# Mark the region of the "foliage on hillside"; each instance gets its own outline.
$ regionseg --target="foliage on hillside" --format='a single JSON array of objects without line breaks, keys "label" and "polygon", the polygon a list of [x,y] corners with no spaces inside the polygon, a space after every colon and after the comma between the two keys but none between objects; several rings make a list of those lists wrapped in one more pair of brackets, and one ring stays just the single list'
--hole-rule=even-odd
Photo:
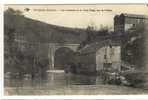
[{"label": "foliage on hillside", "polygon": [[49,62],[48,57],[48,43],[79,43],[85,39],[85,31],[82,29],[69,28],[53,25],[52,25],[35,20],[28,18],[25,17],[22,12],[21,12],[17,10],[13,10],[12,8],[8,8],[4,13],[4,42],[5,46],[4,51],[5,62],[4,60],[5,66],[5,72],[10,72],[15,74],[19,74],[18,76],[22,77],[25,74],[31,74],[32,78],[39,75],[40,76],[44,76],[45,71],[48,69]]},{"label": "foliage on hillside", "polygon": [[126,61],[127,62],[132,65],[136,65],[134,66],[139,69],[140,67],[140,69],[144,67],[145,55],[145,37],[144,33],[145,29],[144,28],[144,24],[142,25],[137,26],[132,32],[130,29],[125,33],[125,36],[122,42],[122,60]]}]

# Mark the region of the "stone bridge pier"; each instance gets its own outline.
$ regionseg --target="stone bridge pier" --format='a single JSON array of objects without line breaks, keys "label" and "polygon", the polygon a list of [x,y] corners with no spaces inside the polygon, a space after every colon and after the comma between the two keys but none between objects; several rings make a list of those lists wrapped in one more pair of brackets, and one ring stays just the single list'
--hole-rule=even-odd
[{"label": "stone bridge pier", "polygon": [[[70,50],[74,52],[75,52],[80,44],[67,44],[53,43],[49,43],[48,57],[49,59],[49,70],[54,70],[55,68],[55,56],[56,52],[59,52],[57,51],[61,49],[66,50]],[[63,59],[64,59],[64,58],[63,57]]]}]

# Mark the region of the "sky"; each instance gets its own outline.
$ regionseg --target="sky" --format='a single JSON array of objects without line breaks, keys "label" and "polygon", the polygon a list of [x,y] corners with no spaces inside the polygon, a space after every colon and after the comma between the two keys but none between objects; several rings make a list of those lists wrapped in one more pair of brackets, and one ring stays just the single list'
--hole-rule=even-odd
[{"label": "sky", "polygon": [[[115,4],[110,5],[112,4],[104,5],[106,4],[99,5],[95,4],[93,5],[5,5],[5,11],[8,7],[13,8],[13,9],[22,11],[25,16],[27,17],[51,24],[68,27],[79,28],[85,28],[89,25],[93,26],[97,29],[99,29],[101,25],[102,26],[107,26],[113,29],[113,19],[115,15],[123,13],[138,14],[144,15],[148,15],[148,5],[141,4],[137,5],[129,4],[121,4],[123,5]],[[30,10],[27,10],[28,9]]]}]

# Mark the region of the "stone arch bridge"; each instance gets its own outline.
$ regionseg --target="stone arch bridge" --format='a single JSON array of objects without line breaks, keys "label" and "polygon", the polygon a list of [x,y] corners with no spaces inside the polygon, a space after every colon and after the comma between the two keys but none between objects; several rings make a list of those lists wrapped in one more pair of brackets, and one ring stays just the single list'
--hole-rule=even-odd
[{"label": "stone arch bridge", "polygon": [[[62,50],[66,49],[64,50],[68,49],[67,50],[69,49],[69,51],[73,51],[73,52],[77,51],[77,49],[80,44],[70,44],[66,43],[68,44],[64,43],[65,44],[57,43],[49,43],[49,49],[48,47],[49,51],[48,49],[49,53],[48,51],[49,65],[49,70],[54,70],[55,68],[55,56],[56,52],[60,51],[60,49],[64,49]],[[64,59],[64,58],[63,57],[63,59]]]}]

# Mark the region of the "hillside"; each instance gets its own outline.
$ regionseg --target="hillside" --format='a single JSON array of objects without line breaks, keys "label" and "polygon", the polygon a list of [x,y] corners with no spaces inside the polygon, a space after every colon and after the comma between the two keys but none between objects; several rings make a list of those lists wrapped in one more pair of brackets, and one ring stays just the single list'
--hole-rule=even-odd
[{"label": "hillside", "polygon": [[[39,74],[40,73],[41,73],[40,77],[42,77],[47,73],[45,73],[48,68],[49,68],[50,62],[49,58],[48,57],[48,45],[44,44],[45,43],[76,43],[80,44],[85,38],[85,30],[81,29],[69,28],[53,25],[49,24],[39,21],[28,18],[24,16],[18,11],[16,11],[10,8],[4,12],[4,58],[5,56],[4,64],[5,68],[4,69],[5,72],[18,73],[19,73],[19,77],[22,78],[24,73],[25,74],[31,74],[33,78]],[[16,42],[15,39],[23,41],[27,41],[27,43]],[[38,43],[42,43],[39,46]]]},{"label": "hillside", "polygon": [[85,30],[81,29],[71,28],[63,27],[49,24],[39,21],[28,18],[23,16],[24,15],[19,15],[15,14],[10,11],[6,11],[4,14],[4,22],[5,32],[10,29],[10,28],[15,30],[15,34],[17,34],[17,36],[24,36],[24,39],[30,42],[36,42],[47,43],[51,42],[70,43],[81,43],[85,38]]}]

